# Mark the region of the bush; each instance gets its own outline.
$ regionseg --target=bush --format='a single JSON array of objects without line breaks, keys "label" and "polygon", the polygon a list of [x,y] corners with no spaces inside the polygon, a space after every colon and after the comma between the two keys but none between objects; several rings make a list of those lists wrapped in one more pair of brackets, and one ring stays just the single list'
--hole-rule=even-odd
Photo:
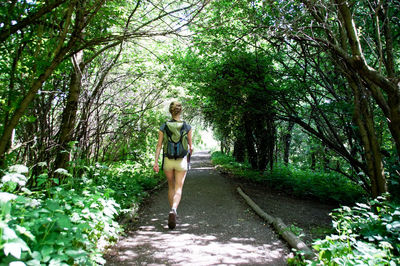
[{"label": "bush", "polygon": [[160,181],[164,179],[161,173],[155,175],[151,167],[144,167],[140,164],[133,162],[126,162],[124,163],[117,163],[106,168],[106,171],[102,174],[102,178],[97,181],[97,183],[109,188],[113,190],[112,196],[120,205],[122,209],[126,211],[132,207],[132,204],[137,205],[142,201],[142,199],[148,196],[148,191],[154,188]]},{"label": "bush", "polygon": [[66,190],[61,187],[50,189],[50,197],[44,197],[44,194],[33,193],[29,195],[19,196],[10,193],[0,192],[1,220],[1,229],[0,247],[5,253],[0,255],[0,260],[4,263],[9,263],[13,261],[24,261],[28,265],[40,265],[44,263],[51,265],[66,265],[77,264],[82,265],[103,264],[105,260],[101,259],[101,245],[117,237],[121,227],[113,220],[118,211],[118,206],[105,190],[100,188],[94,188],[80,191]]},{"label": "bush", "polygon": [[304,197],[315,198],[321,201],[341,203],[353,203],[360,200],[365,197],[365,192],[357,185],[353,183],[347,178],[335,173],[327,173],[317,172],[310,170],[303,170],[283,165],[276,165],[271,172],[267,171],[263,173],[253,170],[248,163],[237,163],[232,156],[225,155],[220,152],[214,152],[211,158],[214,164],[219,165],[232,173],[245,179],[266,184],[272,188],[284,191],[299,197]]},{"label": "bush", "polygon": [[400,265],[400,205],[389,202],[386,197],[379,197],[367,204],[357,203],[355,207],[350,208],[345,206],[336,210],[332,215],[334,221],[333,225],[338,234],[328,236],[323,240],[317,240],[314,244],[314,248],[319,251],[318,262],[313,262],[309,261],[308,263],[314,265],[337,265]]},{"label": "bush", "polygon": [[26,175],[29,169],[24,166],[19,165],[11,167],[2,178],[0,185],[0,251],[0,259],[1,263],[23,262],[27,265],[96,265],[106,263],[102,257],[102,251],[105,246],[116,240],[123,228],[115,221],[121,213],[123,208],[129,208],[139,203],[147,194],[146,190],[153,188],[159,182],[160,178],[154,178],[148,168],[134,163],[119,164],[108,167],[103,165],[85,166],[79,177],[74,177],[67,171],[59,168],[58,173],[68,177],[68,183],[53,187],[54,179],[50,179],[45,171],[37,178],[39,190],[34,192],[28,190],[25,186],[28,179]]}]

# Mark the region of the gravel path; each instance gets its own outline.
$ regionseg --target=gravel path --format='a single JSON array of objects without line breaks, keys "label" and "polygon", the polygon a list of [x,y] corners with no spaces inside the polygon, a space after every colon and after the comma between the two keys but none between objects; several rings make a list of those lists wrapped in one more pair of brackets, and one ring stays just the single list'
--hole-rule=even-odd
[{"label": "gravel path", "polygon": [[287,246],[270,227],[254,214],[236,192],[234,184],[214,170],[210,162],[210,155],[205,152],[197,152],[192,158],[192,168],[189,172],[184,186],[182,200],[178,210],[178,224],[174,230],[169,230],[167,226],[167,217],[169,209],[167,198],[167,187],[163,188],[153,195],[150,202],[142,209],[138,223],[137,229],[130,233],[108,252],[106,265],[286,265],[286,258],[290,252]]}]

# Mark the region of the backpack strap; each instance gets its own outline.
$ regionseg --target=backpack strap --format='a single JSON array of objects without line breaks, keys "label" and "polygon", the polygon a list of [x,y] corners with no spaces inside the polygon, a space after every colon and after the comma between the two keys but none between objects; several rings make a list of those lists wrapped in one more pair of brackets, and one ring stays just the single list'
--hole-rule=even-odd
[{"label": "backpack strap", "polygon": [[180,129],[181,138],[182,140],[182,137],[186,131],[186,135],[187,134],[189,130],[188,131],[188,127],[185,121],[183,121],[183,124],[181,130]]},{"label": "backpack strap", "polygon": [[[185,121],[183,121],[183,124],[180,130],[180,138],[178,142],[175,143],[177,143],[181,141],[182,141],[183,136],[189,132],[188,127]],[[170,129],[168,127],[167,123],[165,123],[165,131],[170,141],[174,142],[172,139],[172,133]],[[176,120],[172,120],[168,122],[173,122]]]},{"label": "backpack strap", "polygon": [[166,121],[165,126],[164,128],[167,135],[171,142],[172,140],[172,133],[168,127],[167,123]]}]

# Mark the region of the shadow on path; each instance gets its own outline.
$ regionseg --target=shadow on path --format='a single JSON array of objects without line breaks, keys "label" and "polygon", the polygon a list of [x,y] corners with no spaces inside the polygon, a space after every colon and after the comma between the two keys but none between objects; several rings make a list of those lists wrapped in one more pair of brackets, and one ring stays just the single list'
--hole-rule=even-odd
[{"label": "shadow on path", "polygon": [[108,253],[106,265],[286,265],[286,259],[289,251],[285,243],[279,239],[269,226],[249,210],[248,206],[240,199],[231,183],[215,171],[210,162],[210,155],[206,152],[197,152],[192,158],[192,168],[189,172],[184,186],[182,200],[178,210],[178,224],[174,230],[169,230],[167,226],[167,217],[169,210],[167,198],[167,188],[165,187],[154,194],[150,202],[142,210],[139,220],[139,225],[137,229],[118,242]]}]

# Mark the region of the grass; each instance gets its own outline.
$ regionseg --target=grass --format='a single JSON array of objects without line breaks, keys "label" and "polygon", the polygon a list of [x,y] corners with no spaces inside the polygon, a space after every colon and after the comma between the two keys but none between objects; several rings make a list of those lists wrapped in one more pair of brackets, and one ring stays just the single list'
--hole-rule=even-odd
[{"label": "grass", "polygon": [[349,204],[359,201],[366,197],[366,193],[358,186],[345,177],[336,173],[327,173],[308,170],[297,169],[290,166],[280,165],[276,165],[272,171],[266,171],[262,173],[252,169],[248,163],[237,163],[232,156],[225,155],[220,152],[214,152],[211,157],[213,164],[222,168],[240,178],[254,182],[263,184],[269,187],[277,190],[286,192],[297,197],[317,199],[322,202]]}]

